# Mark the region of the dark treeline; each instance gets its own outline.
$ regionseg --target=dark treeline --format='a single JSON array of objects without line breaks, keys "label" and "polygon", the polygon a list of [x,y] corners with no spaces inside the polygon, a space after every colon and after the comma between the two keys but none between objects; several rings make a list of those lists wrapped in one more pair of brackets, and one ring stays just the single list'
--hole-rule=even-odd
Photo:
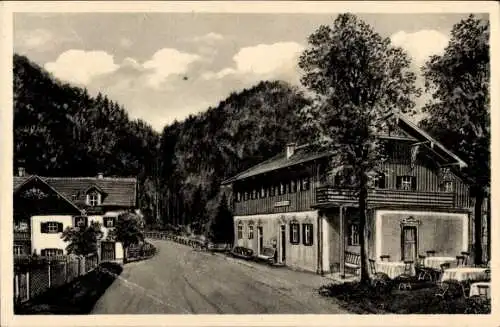
[{"label": "dark treeline", "polygon": [[86,89],[75,87],[57,80],[44,70],[23,56],[14,55],[13,61],[14,139],[14,158],[15,166],[23,165],[28,173],[46,176],[95,176],[100,172],[107,176],[123,176],[137,177],[139,181],[139,205],[147,219],[151,220],[155,202],[155,177],[157,153],[160,137],[148,124],[139,120],[131,120],[123,107],[101,94],[94,97],[90,96]]},{"label": "dark treeline", "polygon": [[137,176],[139,183],[139,206],[145,215],[148,224],[158,228],[168,225],[191,225],[196,231],[201,232],[202,226],[213,219],[221,199],[220,184],[224,179],[276,154],[289,142],[298,139],[299,124],[297,112],[306,102],[298,90],[283,82],[262,82],[253,87],[231,95],[216,107],[166,126],[161,134],[155,132],[145,121],[131,120],[122,106],[101,94],[94,97],[89,95],[86,89],[75,87],[57,80],[42,68],[31,62],[24,56],[14,55],[14,155],[15,165],[23,165],[28,173],[49,176],[94,176],[101,171],[106,176]]}]

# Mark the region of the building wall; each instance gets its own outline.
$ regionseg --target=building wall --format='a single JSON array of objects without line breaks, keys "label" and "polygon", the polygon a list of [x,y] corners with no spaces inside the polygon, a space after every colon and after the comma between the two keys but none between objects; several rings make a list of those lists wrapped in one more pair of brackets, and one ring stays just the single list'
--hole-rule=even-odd
[{"label": "building wall", "polygon": [[32,254],[34,250],[39,256],[41,254],[41,250],[47,248],[51,248],[62,249],[65,255],[67,254],[66,249],[66,244],[61,237],[62,233],[41,233],[41,223],[53,221],[58,222],[63,224],[63,230],[73,225],[73,216],[69,215],[52,215],[48,216],[31,216],[31,241],[32,247],[31,252]]},{"label": "building wall", "polygon": [[[261,215],[234,216],[235,230],[235,245],[251,248],[257,254],[258,235],[257,228],[259,225],[263,227],[263,243],[264,247],[272,247],[275,240],[278,250],[278,260],[280,260],[281,251],[279,248],[281,244],[281,226],[283,223],[286,227],[286,259],[285,263],[287,266],[315,272],[317,268],[318,258],[318,227],[317,225],[318,211],[305,211],[297,212]],[[313,241],[312,245],[303,245],[302,223],[309,223],[313,225],[312,229]],[[290,239],[290,224],[293,220],[300,224],[300,240],[299,244],[291,244]],[[248,239],[248,227],[251,222],[254,226],[254,239]],[[243,238],[238,240],[238,223],[243,222]]]},{"label": "building wall", "polygon": [[378,210],[375,214],[376,225],[375,234],[375,254],[376,258],[383,254],[387,254],[391,256],[391,260],[401,260],[401,230],[400,221],[411,216],[420,221],[418,228],[418,254],[424,254],[428,250],[435,250],[437,256],[455,256],[468,249],[468,230],[469,218],[467,213],[424,212],[414,211]]}]

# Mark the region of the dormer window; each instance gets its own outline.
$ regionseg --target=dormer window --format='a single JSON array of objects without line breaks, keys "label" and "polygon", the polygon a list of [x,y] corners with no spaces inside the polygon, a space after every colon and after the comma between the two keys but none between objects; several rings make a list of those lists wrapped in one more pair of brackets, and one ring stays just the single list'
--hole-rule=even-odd
[{"label": "dormer window", "polygon": [[101,195],[99,192],[93,191],[95,192],[89,192],[91,193],[87,194],[87,204],[90,206],[97,206],[101,204]]}]

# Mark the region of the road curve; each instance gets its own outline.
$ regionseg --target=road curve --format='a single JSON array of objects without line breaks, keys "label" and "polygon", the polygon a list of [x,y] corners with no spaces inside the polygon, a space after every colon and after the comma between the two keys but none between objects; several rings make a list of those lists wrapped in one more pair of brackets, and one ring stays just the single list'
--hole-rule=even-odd
[{"label": "road curve", "polygon": [[274,268],[257,264],[244,264],[236,259],[231,259],[209,253],[196,251],[189,247],[168,241],[151,241],[160,250],[156,256],[148,260],[125,265],[123,271],[95,305],[92,314],[279,314],[292,314],[313,313],[317,314],[346,313],[331,299],[324,298],[318,295],[316,289],[328,281],[324,277],[312,274],[292,271],[285,268]]}]

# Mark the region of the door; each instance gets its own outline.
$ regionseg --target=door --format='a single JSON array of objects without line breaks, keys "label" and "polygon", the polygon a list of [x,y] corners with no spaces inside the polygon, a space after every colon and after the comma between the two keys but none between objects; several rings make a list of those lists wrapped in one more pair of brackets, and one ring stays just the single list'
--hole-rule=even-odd
[{"label": "door", "polygon": [[112,261],[116,259],[115,246],[115,242],[101,242],[101,260],[104,261]]},{"label": "door", "polygon": [[280,243],[281,251],[281,261],[283,264],[286,260],[286,227],[285,225],[281,225],[281,245]]},{"label": "door", "polygon": [[261,254],[263,247],[263,228],[262,226],[258,226],[257,228],[258,234],[258,254]]},{"label": "door", "polygon": [[414,262],[416,261],[417,253],[417,228],[414,226],[404,226],[402,229],[402,260],[411,260]]}]

